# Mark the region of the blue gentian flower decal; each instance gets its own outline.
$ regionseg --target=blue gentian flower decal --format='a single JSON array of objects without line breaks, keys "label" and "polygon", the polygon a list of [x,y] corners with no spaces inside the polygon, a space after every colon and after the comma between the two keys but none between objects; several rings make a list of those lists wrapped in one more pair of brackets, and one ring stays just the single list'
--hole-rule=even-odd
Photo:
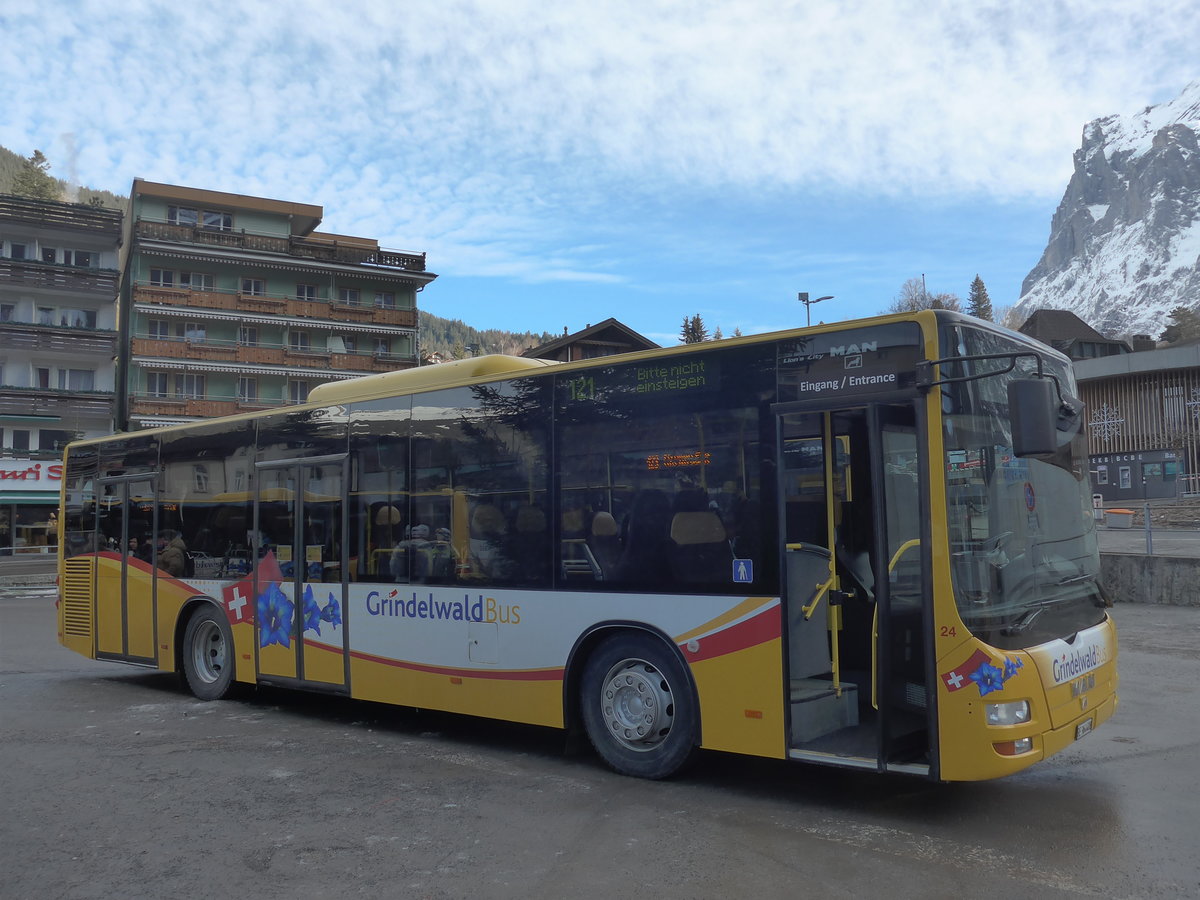
[{"label": "blue gentian flower decal", "polygon": [[264,648],[272,644],[279,644],[286,648],[290,648],[291,633],[295,609],[294,605],[281,590],[278,584],[271,582],[263,593],[258,596],[256,605],[257,619],[260,630],[260,647]]},{"label": "blue gentian flower decal", "polygon": [[985,663],[974,672],[969,677],[978,684],[981,697],[993,691],[1002,690],[1004,679],[1003,671],[989,663]]},{"label": "blue gentian flower decal", "polygon": [[340,613],[340,604],[331,591],[326,605],[321,611],[320,618],[335,627],[340,626],[342,621]]},{"label": "blue gentian flower decal", "polygon": [[304,629],[306,632],[311,630],[320,636],[321,610],[314,599],[312,585],[306,585],[304,590],[303,601]]},{"label": "blue gentian flower decal", "polygon": [[1007,680],[1015,675],[1018,670],[1023,667],[1023,661],[1018,658],[1006,658],[1004,668],[1004,680]]}]

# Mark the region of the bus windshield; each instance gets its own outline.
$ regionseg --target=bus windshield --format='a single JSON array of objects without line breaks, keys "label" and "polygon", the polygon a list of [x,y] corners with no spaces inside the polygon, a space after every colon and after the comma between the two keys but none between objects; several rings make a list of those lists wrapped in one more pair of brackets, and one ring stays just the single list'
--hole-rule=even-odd
[{"label": "bus windshield", "polygon": [[[1079,416],[1060,416],[1057,453],[1048,459],[1018,458],[1013,454],[1008,388],[1011,379],[1030,377],[1037,368],[1033,358],[1020,358],[1013,372],[999,374],[1009,363],[1005,360],[989,360],[943,365],[943,377],[980,375],[995,369],[997,375],[942,385],[948,518],[955,598],[962,620],[975,636],[1001,649],[1020,649],[1070,635],[1104,620],[1104,603],[1099,582],[1099,556],[1090,500],[1086,450]],[[947,356],[1030,352],[1030,346],[992,332],[955,324],[945,332]],[[1056,378],[1062,392],[1071,393],[1075,387],[1068,365],[1046,354],[1042,371]]]}]

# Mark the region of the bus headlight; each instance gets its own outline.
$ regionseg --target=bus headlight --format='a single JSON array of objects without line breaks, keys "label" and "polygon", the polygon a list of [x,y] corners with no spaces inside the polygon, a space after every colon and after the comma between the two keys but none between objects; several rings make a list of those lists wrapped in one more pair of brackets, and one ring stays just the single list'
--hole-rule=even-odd
[{"label": "bus headlight", "polygon": [[1010,702],[986,704],[986,716],[988,725],[1003,726],[1020,724],[1030,721],[1030,706],[1027,700]]}]

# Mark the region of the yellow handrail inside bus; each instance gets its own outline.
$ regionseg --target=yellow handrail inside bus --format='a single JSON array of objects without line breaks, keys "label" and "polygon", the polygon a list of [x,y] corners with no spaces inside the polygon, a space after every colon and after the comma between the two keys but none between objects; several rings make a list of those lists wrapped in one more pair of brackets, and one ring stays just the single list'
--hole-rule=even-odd
[{"label": "yellow handrail inside bus", "polygon": [[[873,709],[878,710],[877,686],[878,674],[877,661],[878,639],[878,606],[876,605],[873,615],[871,640],[872,654],[872,680],[871,701]],[[894,569],[901,556],[908,550],[920,545],[920,539],[913,539],[906,542],[899,547],[889,562],[888,569],[889,575]]]}]

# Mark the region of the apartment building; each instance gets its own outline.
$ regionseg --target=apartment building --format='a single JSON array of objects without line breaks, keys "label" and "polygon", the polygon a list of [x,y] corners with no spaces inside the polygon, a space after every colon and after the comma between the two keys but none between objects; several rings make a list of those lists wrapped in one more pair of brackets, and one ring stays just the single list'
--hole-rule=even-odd
[{"label": "apartment building", "polygon": [[66,202],[47,202],[0,194],[0,553],[51,551],[54,542],[53,511],[58,503],[61,450],[68,441],[111,433],[114,416],[114,360],[118,346],[116,305],[121,212]]},{"label": "apartment building", "polygon": [[305,402],[311,388],[321,383],[417,365],[417,294],[437,276],[426,271],[425,253],[380,249],[376,240],[316,231],[324,213],[321,206],[134,180],[125,224],[120,299],[121,362],[118,377],[117,427],[135,429]]}]

